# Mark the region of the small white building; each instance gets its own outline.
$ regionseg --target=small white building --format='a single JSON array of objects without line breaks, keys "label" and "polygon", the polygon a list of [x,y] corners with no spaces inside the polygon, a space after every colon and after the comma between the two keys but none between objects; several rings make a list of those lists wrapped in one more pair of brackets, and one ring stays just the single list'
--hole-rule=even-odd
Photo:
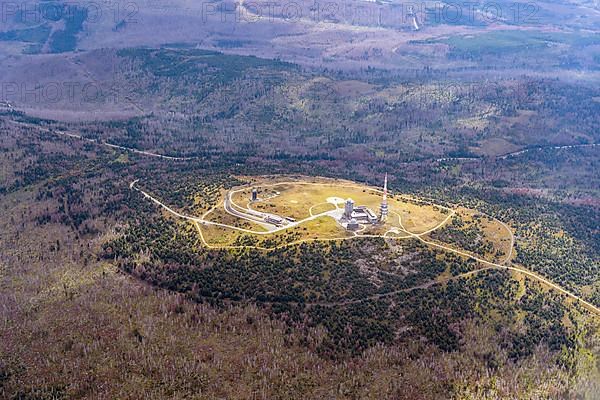
[{"label": "small white building", "polygon": [[359,225],[357,220],[355,218],[351,218],[347,225],[347,229],[350,230],[354,231],[359,229]]},{"label": "small white building", "polygon": [[283,219],[277,216],[271,215],[267,215],[264,219],[265,222],[278,226],[279,226],[283,225],[284,221]]}]

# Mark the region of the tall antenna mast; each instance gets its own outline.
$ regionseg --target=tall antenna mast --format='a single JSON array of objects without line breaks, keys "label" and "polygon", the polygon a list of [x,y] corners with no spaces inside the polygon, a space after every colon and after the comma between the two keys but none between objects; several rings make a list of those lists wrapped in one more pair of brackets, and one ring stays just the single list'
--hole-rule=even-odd
[{"label": "tall antenna mast", "polygon": [[380,222],[382,222],[386,220],[388,215],[387,194],[387,172],[385,175],[384,181],[383,192],[383,196],[380,208]]}]

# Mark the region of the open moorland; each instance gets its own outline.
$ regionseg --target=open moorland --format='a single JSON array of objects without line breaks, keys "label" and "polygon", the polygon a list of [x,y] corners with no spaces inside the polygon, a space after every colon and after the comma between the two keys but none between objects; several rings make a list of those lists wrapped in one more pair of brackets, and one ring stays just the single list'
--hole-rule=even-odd
[{"label": "open moorland", "polygon": [[[308,177],[303,179],[282,177],[240,177],[247,184],[222,192],[215,205],[204,212],[201,217],[182,214],[143,190],[141,192],[175,216],[192,222],[197,229],[204,245],[210,248],[253,248],[266,249],[317,240],[340,240],[364,237],[398,239],[425,235],[457,241],[459,246],[465,247],[474,252],[481,250],[482,255],[494,260],[496,256],[504,256],[505,262],[511,258],[514,242],[510,228],[501,222],[472,210],[461,208],[456,210],[427,199],[420,199],[414,196],[389,193],[388,198],[389,218],[375,223],[360,223],[357,230],[348,230],[341,222],[346,200],[351,198],[356,206],[364,206],[371,210],[379,210],[383,193],[380,189],[345,180]],[[264,221],[267,216],[278,218],[280,222],[275,224]],[[138,189],[136,180],[130,185],[132,189]],[[256,189],[257,199],[252,201],[252,193]],[[439,229],[443,232],[434,236]],[[463,218],[468,221],[466,227]]]},{"label": "open moorland", "polygon": [[[240,188],[229,191],[229,206],[242,210],[256,211],[282,217],[285,225],[268,231],[296,237],[298,242],[306,238],[327,239],[366,236],[389,236],[402,235],[402,223],[415,234],[435,229],[444,223],[449,212],[448,208],[425,204],[419,201],[390,196],[388,201],[390,217],[384,223],[372,224],[360,224],[360,229],[355,232],[349,232],[337,221],[342,217],[345,199],[352,199],[356,205],[362,205],[378,213],[382,194],[381,190],[347,181],[318,179],[310,181],[289,181],[285,182],[285,178],[278,178],[279,183],[274,183],[267,180],[255,180],[251,187]],[[249,202],[253,186],[259,188],[257,201]],[[211,220],[212,212],[204,215],[204,218]],[[264,232],[258,232],[259,235],[265,236]]]}]

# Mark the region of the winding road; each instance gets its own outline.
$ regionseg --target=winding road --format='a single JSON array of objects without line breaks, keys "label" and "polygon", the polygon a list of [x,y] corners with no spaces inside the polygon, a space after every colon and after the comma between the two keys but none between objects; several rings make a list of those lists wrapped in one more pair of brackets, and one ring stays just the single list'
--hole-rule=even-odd
[{"label": "winding road", "polygon": [[[335,303],[316,303],[312,305],[333,306],[341,306],[391,296],[395,294],[432,286],[437,283],[441,283],[472,275],[492,269],[507,270],[522,274],[545,285],[574,300],[580,304],[586,309],[594,314],[600,316],[600,309],[594,305],[543,277],[522,267],[513,265],[503,265],[510,261],[514,244],[514,237],[508,226],[503,224],[511,234],[511,250],[503,264],[491,262],[473,254],[442,244],[425,239],[423,236],[442,226],[452,217],[455,211],[443,206],[437,206],[452,211],[447,217],[435,227],[421,233],[414,233],[405,229],[400,215],[394,212],[398,216],[400,227],[399,231],[409,236],[393,237],[386,236],[391,230],[382,235],[362,235],[338,238],[320,239],[303,239],[296,242],[275,247],[284,247],[305,242],[322,241],[335,241],[352,239],[358,237],[374,237],[388,239],[400,239],[411,237],[420,241],[429,246],[445,250],[476,261],[486,267],[484,267],[442,280],[431,281],[414,287],[370,296],[360,299],[349,300]],[[266,235],[298,225],[302,223],[328,214],[329,212],[314,215],[300,221],[294,222],[286,226],[277,228],[271,231],[255,231],[207,220],[205,218],[214,208],[209,209],[202,217],[193,217],[179,213],[136,186],[138,179],[130,183],[130,189],[138,191],[153,202],[177,217],[192,221],[197,228],[204,244],[210,248],[252,248],[264,250],[273,250],[254,246],[211,246],[205,241],[199,225],[209,225],[218,226],[254,234]],[[376,192],[382,192],[377,189],[369,188]]]},{"label": "winding road", "polygon": [[[59,131],[41,127],[37,125],[14,121],[9,121],[15,124],[32,128],[38,129],[43,132],[54,134],[60,136],[82,140],[99,145],[151,157],[174,161],[193,161],[201,157],[188,157],[164,155],[159,153],[141,150],[135,148],[118,145],[108,142],[84,137],[80,135],[64,131]],[[589,143],[587,144],[557,145],[555,146],[541,146],[526,148],[513,152],[492,156],[493,158],[503,160],[530,152],[549,149],[550,150],[573,149],[578,148],[595,147],[600,146],[600,143]],[[422,160],[427,161],[435,160],[436,162],[449,161],[481,161],[484,157],[477,156],[475,157],[454,157],[432,158]],[[10,103],[4,104],[10,109],[14,109]],[[135,107],[142,111],[137,105],[127,98]],[[411,162],[402,162],[401,164],[407,165],[411,164]]]},{"label": "winding road", "polygon": [[[140,150],[134,148],[118,145],[108,142],[84,137],[84,136],[66,131],[54,130],[38,126],[35,126],[39,131],[63,137],[79,140],[97,145],[120,150],[150,157],[173,161],[189,161],[199,158],[197,157],[182,157],[165,155],[148,151]],[[33,125],[19,122],[11,121],[13,124],[22,126],[31,127]]]}]

